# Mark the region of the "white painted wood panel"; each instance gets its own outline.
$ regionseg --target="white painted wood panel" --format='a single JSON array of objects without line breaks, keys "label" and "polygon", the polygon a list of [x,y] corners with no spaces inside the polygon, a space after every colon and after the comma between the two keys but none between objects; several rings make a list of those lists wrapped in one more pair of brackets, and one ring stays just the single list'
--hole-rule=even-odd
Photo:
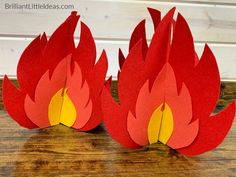
[{"label": "white painted wood panel", "polygon": [[[145,7],[151,7],[159,9],[165,14],[171,7],[176,6],[178,11],[182,13],[189,23],[192,30],[195,41],[200,42],[233,43],[236,43],[236,6],[232,5],[226,5],[210,3],[204,4],[205,3],[198,4],[194,3],[170,2],[130,0],[67,0],[55,1],[57,0],[42,0],[38,1],[34,0],[27,0],[23,2],[33,3],[70,4],[74,5],[74,10],[77,10],[81,14],[81,18],[91,29],[96,39],[106,39],[125,40],[129,38],[132,31],[138,22],[143,18],[147,18],[147,30],[148,38],[150,38],[152,33],[152,27],[150,17]],[[50,35],[61,22],[69,15],[71,10],[21,10],[17,9],[11,10],[3,8],[6,2],[13,2],[9,0],[2,0],[0,3],[0,19],[1,23],[0,32],[0,36],[35,36],[45,31]],[[14,2],[22,3],[20,0],[14,0]]]},{"label": "white painted wood panel", "polygon": [[[33,38],[22,39],[24,38],[0,38],[0,76],[7,74],[11,76],[11,77],[15,77],[16,73],[16,66],[20,56],[24,49],[30,42]],[[214,53],[217,59],[221,75],[221,80],[227,80],[236,81],[236,45],[228,44],[229,45],[217,44],[209,44]],[[98,54],[99,56],[103,48],[107,51],[109,62],[109,68],[107,76],[111,75],[116,76],[118,68],[118,62],[117,58],[118,48],[122,48],[125,54],[127,54],[128,45],[128,41],[107,41],[97,40],[96,42],[97,46]],[[199,55],[201,55],[203,48],[204,44],[200,43],[196,43],[196,50]]]},{"label": "white painted wood panel", "polygon": [[[236,1],[234,0],[158,0],[158,1],[169,2],[173,2],[188,3],[203,4],[215,4],[230,5],[235,5],[236,3]],[[148,1],[155,1],[157,0],[145,0]],[[139,0],[141,1],[143,0]]]},{"label": "white painted wood panel", "polygon": [[[104,47],[106,49],[109,59],[109,66],[108,75],[116,76],[118,68],[117,51],[120,46],[127,54],[128,40],[133,30],[139,21],[145,18],[147,19],[147,35],[149,40],[153,32],[153,28],[146,7],[152,7],[160,10],[165,14],[171,7],[176,6],[178,11],[182,13],[189,23],[191,29],[196,43],[196,50],[200,55],[202,51],[204,42],[209,42],[212,49],[216,56],[218,62],[222,80],[229,80],[236,81],[236,0],[59,0],[39,0],[0,0],[0,20],[1,24],[0,29],[0,78],[5,74],[15,77],[16,71],[16,66],[19,58],[24,49],[29,43],[33,37],[45,31],[49,35],[65,20],[72,10],[70,9],[65,10],[31,9],[5,9],[5,3],[12,4],[12,3],[25,4],[29,3],[33,4],[69,5],[73,5],[75,10],[79,12],[83,21],[89,26],[96,40],[98,52],[99,55]],[[79,25],[74,36],[79,37]]]}]

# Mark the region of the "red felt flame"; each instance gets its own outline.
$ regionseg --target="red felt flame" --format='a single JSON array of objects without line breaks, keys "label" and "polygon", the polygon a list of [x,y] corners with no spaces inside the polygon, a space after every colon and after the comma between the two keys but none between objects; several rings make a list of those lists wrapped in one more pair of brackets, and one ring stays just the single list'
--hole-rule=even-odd
[{"label": "red felt flame", "polygon": [[108,90],[104,88],[102,94],[102,105],[104,116],[104,122],[108,131],[113,138],[123,145],[130,148],[136,148],[148,144],[147,135],[147,126],[151,115],[154,109],[164,102],[168,104],[173,112],[174,128],[167,145],[186,155],[197,155],[210,150],[218,146],[223,140],[227,134],[233,122],[235,114],[235,101],[229,105],[226,109],[216,115],[212,116],[212,112],[219,97],[220,85],[220,80],[218,68],[215,58],[207,44],[199,61],[194,48],[194,44],[191,32],[185,19],[179,13],[176,22],[173,18],[175,9],[173,7],[160,22],[160,12],[154,9],[148,9],[153,19],[155,32],[148,48],[146,44],[144,21],[140,22],[131,38],[129,53],[125,60],[121,50],[119,57],[121,71],[120,69],[118,80],[118,89],[120,104],[114,102]]},{"label": "red felt flame", "polygon": [[[20,86],[18,90],[9,80],[6,75],[3,84],[3,100],[5,108],[12,118],[18,123],[24,127],[28,128],[43,127],[49,126],[47,109],[49,101],[54,93],[62,88],[66,89],[71,100],[76,108],[77,112],[81,117],[77,118],[73,127],[82,131],[90,130],[97,126],[102,120],[101,101],[101,92],[104,85],[107,68],[107,58],[104,50],[98,61],[96,63],[96,48],[94,40],[88,27],[83,23],[81,23],[81,34],[78,47],[75,47],[74,40],[74,33],[79,17],[76,12],[72,12],[70,16],[66,20],[52,35],[47,41],[45,33],[33,40],[23,53],[19,61],[17,69],[17,79]],[[36,117],[39,112],[42,117]]]}]

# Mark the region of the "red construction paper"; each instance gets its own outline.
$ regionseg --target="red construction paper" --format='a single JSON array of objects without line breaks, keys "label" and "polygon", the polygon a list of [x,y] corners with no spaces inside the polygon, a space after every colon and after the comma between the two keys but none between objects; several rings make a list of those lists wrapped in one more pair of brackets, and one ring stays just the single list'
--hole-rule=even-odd
[{"label": "red construction paper", "polygon": [[[120,106],[113,101],[111,96],[105,88],[103,89],[102,98],[102,103],[104,119],[104,122],[108,131],[113,138],[123,145],[130,148],[135,148],[140,147],[129,137],[129,133],[127,131],[127,117],[129,109],[127,108],[132,107],[132,112],[134,112],[135,101],[137,97],[139,90],[135,88],[140,88],[144,84],[145,78],[143,71],[144,59],[146,55],[147,49],[145,49],[146,44],[147,44],[146,40],[145,27],[145,21],[141,21],[137,26],[131,37],[134,42],[130,42],[129,48],[130,52],[126,59],[124,61],[124,56],[121,50],[119,50],[119,59],[120,69],[122,69],[122,74],[118,74],[119,83],[118,86],[118,93],[119,97],[122,102]],[[130,77],[126,77],[127,74]],[[144,50],[142,49],[144,45]],[[135,41],[137,44],[135,45]]]},{"label": "red construction paper", "polygon": [[[129,45],[129,51],[131,51],[131,50],[138,41],[142,39],[143,55],[144,60],[147,52],[148,47],[147,43],[146,34],[145,24],[145,20],[142,20],[135,28],[131,36],[130,42]],[[154,30],[155,30],[160,22],[161,18],[161,16],[160,12],[154,9],[150,8],[148,8],[150,14],[152,18],[154,25]],[[122,69],[123,64],[125,60],[124,54],[123,53],[121,49],[119,49],[119,55],[118,53],[119,63],[120,69]]]},{"label": "red construction paper", "polygon": [[123,64],[125,60],[125,57],[121,49],[119,49],[118,56],[119,61],[119,65],[120,69],[123,67]]},{"label": "red construction paper", "polygon": [[[8,113],[22,126],[28,128],[43,128],[52,125],[50,121],[52,119],[51,115],[57,115],[61,109],[69,112],[73,109],[76,111],[70,119],[74,121],[70,126],[81,131],[85,131],[90,130],[97,126],[102,121],[101,100],[101,92],[104,85],[107,68],[107,60],[106,53],[103,51],[101,56],[96,63],[96,48],[94,40],[89,29],[85,24],[81,22],[81,32],[80,41],[77,48],[75,47],[74,40],[74,33],[79,17],[76,12],[72,12],[68,18],[52,35],[48,41],[45,33],[41,36],[37,37],[24,51],[19,61],[17,69],[17,77],[20,88],[18,89],[12,85],[6,76],[3,83],[3,102]],[[62,109],[65,105],[71,107],[67,109]],[[54,122],[60,119],[56,116]],[[57,95],[58,91],[61,91],[61,95]]]},{"label": "red construction paper", "polygon": [[[114,102],[106,87],[102,93],[102,102],[104,121],[105,124],[108,125],[107,128],[111,135],[114,136],[114,139],[119,139],[119,142],[125,146],[132,148],[138,147],[129,136],[127,129],[127,120],[128,110],[126,105],[121,107]],[[135,93],[133,91],[136,86],[142,85],[141,77],[143,76],[139,67],[144,63],[142,56],[142,41],[139,41],[137,45],[132,48],[131,51],[127,57],[123,66],[122,67],[126,72],[130,74],[130,77],[122,77],[126,75],[124,73],[119,76],[119,81],[124,84],[118,84],[119,93],[119,97],[124,99],[124,104],[127,105],[134,102],[135,98],[138,93],[137,89]],[[110,116],[114,117],[110,120]],[[140,73],[135,72],[140,70]],[[134,84],[127,84],[131,82]],[[133,57],[136,60],[132,60]],[[114,129],[115,126],[118,129]],[[130,100],[126,100],[126,98],[129,99]]]},{"label": "red construction paper", "polygon": [[[33,99],[34,95],[35,88],[41,76],[45,71],[46,70],[42,67],[43,68],[37,67],[43,65],[43,63],[41,59],[42,57],[42,51],[45,47],[47,41],[45,41],[45,33],[43,36],[39,36],[31,42],[31,43],[25,50],[21,56],[17,67],[17,79],[20,86],[20,90],[22,90],[22,92],[28,93]],[[21,71],[25,70],[24,71],[24,72]]]},{"label": "red construction paper", "polygon": [[105,86],[102,93],[102,104],[104,120],[104,124],[106,125],[106,130],[109,132],[110,136],[116,140],[121,144],[126,147],[131,148],[138,148],[139,146],[131,139],[127,130],[127,110],[126,110],[117,104],[113,99],[110,93],[110,89],[109,91]]},{"label": "red construction paper", "polygon": [[24,108],[24,104],[25,94],[24,94],[14,86],[14,84],[9,80],[7,76],[5,76],[3,82],[2,98],[4,103],[5,109],[9,114],[11,118],[17,122],[20,125],[29,129],[35,128],[39,127],[36,125],[26,116]]},{"label": "red construction paper", "polygon": [[[156,107],[160,105],[164,102],[169,105],[172,109],[172,113],[174,116],[174,129],[172,134],[167,143],[169,146],[175,149],[186,146],[192,143],[197,135],[198,131],[198,120],[191,123],[192,115],[192,111],[191,98],[187,88],[184,84],[181,91],[178,95],[176,84],[176,81],[174,73],[171,66],[168,64],[163,67],[163,68],[157,77],[154,83],[150,92],[148,83],[147,81],[141,89],[137,99],[135,112],[137,117],[132,116],[128,116],[128,130],[131,136],[139,136],[131,139],[139,140],[139,145],[147,145],[148,143],[147,126],[148,128],[149,119]],[[185,136],[185,138],[182,137]]]},{"label": "red construction paper", "polygon": [[214,56],[209,47],[206,44],[203,54],[192,75],[186,79],[186,83],[188,83],[188,87],[192,95],[193,112],[194,114],[193,120],[199,117],[199,132],[197,137],[193,144],[187,148],[178,150],[182,153],[188,155],[197,155],[213,149],[219,145],[223,140],[227,134],[231,127],[235,116],[235,101],[230,104],[226,109],[214,116],[211,116],[212,112],[214,109],[220,94],[220,78],[218,69],[216,61]]},{"label": "red construction paper", "polygon": [[155,9],[151,8],[147,8],[151,16],[154,26],[154,32],[156,30],[161,20],[161,12]]},{"label": "red construction paper", "polygon": [[211,150],[215,148],[222,143],[224,139],[227,135],[231,127],[234,120],[236,108],[235,107],[235,101],[234,101],[225,109],[219,113],[213,116],[203,117],[200,119],[199,123],[199,132],[194,142],[189,146],[185,148],[177,149],[177,151],[183,154],[188,155],[195,156],[193,155],[198,155]]},{"label": "red construction paper", "polygon": [[148,49],[146,57],[145,70],[150,81],[150,86],[152,85],[156,77],[164,65],[167,61],[169,56],[170,45],[171,29],[172,19],[174,14],[175,8],[173,8],[168,12],[159,24],[153,36]]},{"label": "red construction paper", "polygon": [[142,21],[137,25],[132,34],[131,37],[129,45],[129,52],[139,40],[142,39],[142,47],[143,53],[143,57],[144,59],[147,51],[147,47],[148,48],[146,37],[145,24],[145,20]]},{"label": "red construction paper", "polygon": [[[115,103],[105,86],[102,93],[102,104],[105,126],[111,136],[118,142],[126,147],[135,148],[160,141],[172,148],[183,154],[190,155],[197,155],[211,150],[218,146],[223,140],[227,134],[233,122],[236,110],[235,101],[219,114],[211,115],[219,98],[220,82],[218,67],[214,56],[207,44],[200,60],[195,51],[192,35],[187,23],[180,13],[175,21],[173,18],[175,8],[171,9],[161,21],[160,18],[160,12],[154,9],[148,9],[153,21],[155,32],[148,47],[146,41],[144,20],[139,23],[131,37],[128,56],[125,58],[120,50],[119,55],[120,69],[118,79],[118,91],[120,103]],[[153,131],[156,125],[158,132]],[[164,122],[169,120],[169,125]],[[160,129],[163,125],[166,129]]]}]

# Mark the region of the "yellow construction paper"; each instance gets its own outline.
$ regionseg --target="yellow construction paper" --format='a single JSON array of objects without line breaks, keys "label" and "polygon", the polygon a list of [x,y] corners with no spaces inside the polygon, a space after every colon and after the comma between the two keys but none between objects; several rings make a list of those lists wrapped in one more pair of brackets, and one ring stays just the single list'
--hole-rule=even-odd
[{"label": "yellow construction paper", "polygon": [[50,102],[48,109],[48,114],[49,120],[51,125],[55,125],[61,123],[69,127],[70,127],[74,124],[77,115],[75,107],[68,95],[67,93],[67,89],[62,88],[53,96]]},{"label": "yellow construction paper", "polygon": [[166,104],[161,104],[153,113],[150,119],[150,121],[148,127],[148,139],[150,144],[156,143],[158,140],[164,144],[166,144],[171,135],[172,134],[174,125],[172,112],[169,106],[165,103]]}]

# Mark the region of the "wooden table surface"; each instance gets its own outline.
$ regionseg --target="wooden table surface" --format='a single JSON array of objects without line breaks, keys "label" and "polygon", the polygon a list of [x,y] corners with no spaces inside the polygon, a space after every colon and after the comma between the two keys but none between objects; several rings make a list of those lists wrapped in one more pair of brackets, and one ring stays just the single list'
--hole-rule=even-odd
[{"label": "wooden table surface", "polygon": [[[60,125],[44,129],[28,130],[20,127],[12,120],[4,110],[0,110],[0,176],[15,176],[19,177],[36,176],[94,176],[127,176],[131,177],[168,176],[183,177],[188,176],[195,177],[215,177],[236,176],[236,124],[235,122],[229,134],[223,143],[216,149],[212,151],[196,157],[188,157],[180,154],[160,143],[136,150],[125,149],[111,139],[104,129],[102,125],[90,132],[85,133]],[[231,100],[236,97],[236,84],[224,83],[222,86],[222,92],[218,107],[220,108]],[[116,96],[116,87],[113,83],[113,92]]]}]

